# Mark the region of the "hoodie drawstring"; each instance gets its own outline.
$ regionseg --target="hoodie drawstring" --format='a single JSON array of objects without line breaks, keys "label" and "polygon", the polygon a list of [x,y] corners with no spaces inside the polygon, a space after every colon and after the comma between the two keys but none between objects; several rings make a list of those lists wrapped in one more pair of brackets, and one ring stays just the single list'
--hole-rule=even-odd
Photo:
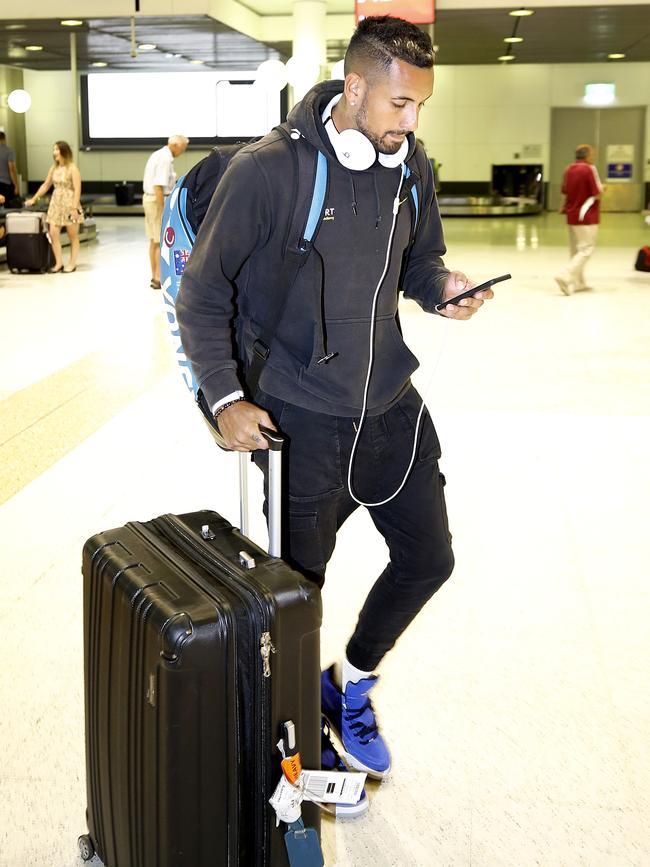
[{"label": "hoodie drawstring", "polygon": [[[372,174],[376,206],[376,217],[375,228],[378,228],[382,220],[381,209],[381,203],[376,174],[373,172]],[[358,212],[356,192],[356,188],[354,180],[354,173],[349,170],[347,172],[351,187],[352,199],[351,206],[355,217],[358,216]]]},{"label": "hoodie drawstring", "polygon": [[381,215],[381,205],[376,176],[376,173],[373,172],[373,180],[377,211],[375,228],[378,228],[382,218]]},{"label": "hoodie drawstring", "polygon": [[356,188],[354,182],[354,177],[352,172],[348,169],[348,177],[350,181],[352,194],[352,209],[355,216],[358,216],[356,196]]}]

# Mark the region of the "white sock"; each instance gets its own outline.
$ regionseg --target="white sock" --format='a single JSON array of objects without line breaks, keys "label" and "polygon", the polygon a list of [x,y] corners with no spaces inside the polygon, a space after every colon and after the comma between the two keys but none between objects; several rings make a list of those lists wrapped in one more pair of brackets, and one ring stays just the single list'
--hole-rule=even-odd
[{"label": "white sock", "polygon": [[355,667],[348,661],[347,657],[343,659],[341,667],[341,684],[343,692],[349,682],[356,683],[361,680],[372,676],[373,672],[364,671]]}]

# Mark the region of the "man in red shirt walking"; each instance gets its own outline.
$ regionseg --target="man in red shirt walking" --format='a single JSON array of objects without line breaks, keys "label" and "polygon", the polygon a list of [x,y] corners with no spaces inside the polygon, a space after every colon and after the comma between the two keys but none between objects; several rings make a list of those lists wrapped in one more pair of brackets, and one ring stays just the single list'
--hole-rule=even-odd
[{"label": "man in red shirt walking", "polygon": [[574,162],[565,169],[562,187],[564,200],[559,212],[566,214],[569,233],[570,261],[566,270],[555,278],[563,293],[569,296],[572,292],[590,288],[584,283],[584,267],[595,250],[599,219],[599,199],[603,189],[596,167],[593,163],[594,151],[590,145],[579,145],[576,149]]}]

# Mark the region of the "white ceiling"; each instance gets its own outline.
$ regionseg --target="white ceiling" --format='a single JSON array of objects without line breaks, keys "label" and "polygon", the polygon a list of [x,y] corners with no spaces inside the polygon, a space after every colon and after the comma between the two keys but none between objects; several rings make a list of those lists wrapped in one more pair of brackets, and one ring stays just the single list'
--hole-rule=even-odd
[{"label": "white ceiling", "polygon": [[[510,49],[517,63],[608,63],[608,53],[625,52],[626,59],[617,63],[650,62],[650,4],[604,4],[597,6],[537,7],[534,16],[519,19],[509,16],[509,7],[451,8],[438,9],[433,35],[439,48],[436,59],[437,65],[495,64],[500,54],[507,53],[504,37],[512,35],[514,28],[524,40]],[[98,61],[108,62],[109,68],[168,69],[185,68],[191,58],[201,60],[207,68],[248,68],[277,53],[287,58],[291,53],[291,18],[284,27],[263,31],[274,36],[251,38],[207,15],[181,16],[139,16],[136,20],[138,42],[153,42],[159,49],[146,55],[139,53],[135,62],[130,55],[130,19],[126,17],[88,18],[78,30],[77,49],[79,69]],[[69,68],[69,28],[62,27],[59,17],[53,19],[25,19],[16,30],[17,19],[0,21],[0,64],[44,70]],[[352,15],[336,15],[340,8],[350,9],[349,0],[328,0],[329,14],[350,22],[343,30],[344,36],[332,37],[332,27],[327,44],[328,60],[333,61],[342,57],[352,25]],[[264,21],[273,21],[266,16],[291,10],[291,0],[247,0],[250,6],[264,12]],[[41,44],[44,50],[33,54],[25,49],[29,44]]]}]

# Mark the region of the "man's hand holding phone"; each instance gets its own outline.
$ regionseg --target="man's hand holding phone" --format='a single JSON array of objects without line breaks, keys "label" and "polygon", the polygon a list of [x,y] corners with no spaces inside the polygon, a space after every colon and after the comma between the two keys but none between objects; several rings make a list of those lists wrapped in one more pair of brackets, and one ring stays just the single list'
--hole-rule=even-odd
[{"label": "man's hand holding phone", "polygon": [[472,281],[462,272],[452,271],[447,278],[444,285],[442,299],[435,309],[439,314],[449,318],[467,320],[482,306],[483,302],[494,297],[494,293],[490,287],[497,283],[511,278],[510,274],[491,279],[481,284],[477,284]]}]

